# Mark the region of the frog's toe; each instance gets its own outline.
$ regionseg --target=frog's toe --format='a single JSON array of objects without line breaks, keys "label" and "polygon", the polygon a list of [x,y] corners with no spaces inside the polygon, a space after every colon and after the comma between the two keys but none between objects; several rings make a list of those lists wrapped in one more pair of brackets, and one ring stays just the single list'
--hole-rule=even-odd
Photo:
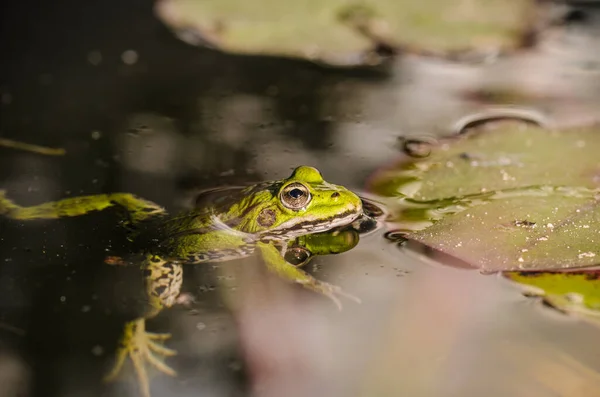
[{"label": "frog's toe", "polygon": [[341,296],[353,301],[358,304],[362,304],[362,300],[356,296],[351,294],[347,293],[340,288],[337,292],[337,294]]},{"label": "frog's toe", "polygon": [[115,363],[110,371],[105,375],[104,380],[106,382],[111,382],[115,380],[121,371],[128,353],[125,349],[119,349],[117,352]]},{"label": "frog's toe", "polygon": [[162,358],[177,355],[176,351],[168,348],[163,345],[163,341],[171,337],[171,334],[154,333],[146,332],[143,320],[138,320],[126,325],[124,335],[121,341],[121,345],[117,352],[115,364],[108,374],[103,378],[107,382],[114,381],[122,371],[126,359],[131,359],[141,392],[144,397],[149,397],[149,379],[147,371],[148,364],[159,371],[171,376],[177,376],[176,371],[167,365]]},{"label": "frog's toe", "polygon": [[331,299],[336,306],[339,311],[341,311],[343,310],[343,306],[341,302],[338,297],[331,293],[328,293],[324,295]]},{"label": "frog's toe", "polygon": [[155,342],[149,338],[148,342],[148,346],[150,350],[160,355],[165,356],[173,356],[177,355],[177,351],[166,347],[159,343]]},{"label": "frog's toe", "polygon": [[156,340],[163,341],[168,339],[171,338],[172,335],[169,333],[158,333],[146,332],[146,335],[149,340]]},{"label": "frog's toe", "polygon": [[323,282],[309,282],[305,283],[301,282],[304,286],[317,292],[331,299],[340,311],[343,309],[343,305],[338,297],[343,297],[351,300],[355,302],[360,304],[361,300],[357,297],[343,291],[341,287],[331,284]]},{"label": "frog's toe", "polygon": [[176,371],[169,366],[162,360],[158,358],[151,351],[147,351],[146,357],[147,361],[151,364],[158,370],[170,376],[177,376],[177,375]]}]

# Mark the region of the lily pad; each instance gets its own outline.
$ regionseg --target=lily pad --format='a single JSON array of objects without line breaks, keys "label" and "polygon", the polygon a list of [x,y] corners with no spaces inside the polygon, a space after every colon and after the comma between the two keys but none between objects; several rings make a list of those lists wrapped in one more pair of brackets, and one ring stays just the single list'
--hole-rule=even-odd
[{"label": "lily pad", "polygon": [[506,272],[502,274],[507,278],[522,285],[526,286],[528,296],[538,297],[551,307],[559,311],[581,317],[600,326],[600,270],[574,271],[542,272]]},{"label": "lily pad", "polygon": [[376,48],[413,48],[443,52],[470,49],[498,50],[517,46],[526,30],[531,28],[535,5],[533,0],[463,0],[450,2],[443,0],[318,0],[287,2],[268,0],[245,1],[241,0],[162,0],[157,3],[157,15],[186,41],[195,44],[212,46],[232,53],[299,57],[336,65],[358,65],[380,63]]},{"label": "lily pad", "polygon": [[484,271],[521,270],[550,270],[594,266],[600,263],[600,134],[597,127],[563,130],[547,130],[537,127],[512,125],[483,133],[464,136],[434,145],[429,157],[417,160],[403,161],[373,176],[367,189],[385,198],[391,214],[388,220],[390,227],[405,232],[405,237],[450,255]]}]

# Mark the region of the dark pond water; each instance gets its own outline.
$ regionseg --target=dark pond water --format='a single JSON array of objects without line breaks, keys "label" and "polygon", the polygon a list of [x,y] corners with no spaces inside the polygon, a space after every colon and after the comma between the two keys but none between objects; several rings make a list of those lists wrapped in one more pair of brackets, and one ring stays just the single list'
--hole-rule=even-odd
[{"label": "dark pond water", "polygon": [[[398,157],[398,135],[448,132],[453,121],[472,110],[475,105],[454,95],[496,75],[499,67],[514,71],[534,65],[536,60],[518,60],[484,70],[410,58],[398,61],[391,72],[335,71],[298,61],[225,55],[180,43],[154,16],[149,1],[109,1],[97,2],[15,2],[2,6],[0,50],[1,137],[67,149],[66,156],[51,157],[0,147],[0,187],[20,204],[33,204],[68,196],[120,191],[131,192],[176,211],[201,187],[285,177],[296,165],[305,164],[319,168],[327,180],[361,191],[373,171]],[[361,306],[347,300],[341,313],[328,301],[309,292],[271,280],[252,260],[186,267],[183,291],[192,301],[166,311],[148,323],[148,330],[173,333],[167,345],[180,353],[167,361],[180,375],[176,378],[153,372],[152,396],[307,396],[593,396],[600,388],[600,356],[594,347],[598,329],[539,308],[502,279],[432,263],[385,240],[381,230],[362,239],[357,248],[342,255],[318,258],[309,270],[362,298]],[[139,268],[106,266],[103,258],[128,248],[116,213],[109,211],[66,220],[25,222],[0,220],[0,396],[139,396],[131,369],[117,383],[105,384],[100,380],[110,366],[123,323],[137,314],[145,301]],[[552,88],[576,94],[589,82],[575,75]],[[563,121],[562,104],[550,101],[546,105]],[[234,303],[231,293],[241,290],[244,304]],[[515,72],[505,78],[518,86],[522,76]],[[554,70],[540,72],[552,81]]]}]

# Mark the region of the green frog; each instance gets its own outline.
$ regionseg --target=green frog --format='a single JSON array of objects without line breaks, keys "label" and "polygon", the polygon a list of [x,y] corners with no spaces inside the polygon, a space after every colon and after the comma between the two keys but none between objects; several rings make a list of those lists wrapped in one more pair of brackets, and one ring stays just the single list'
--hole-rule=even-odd
[{"label": "green frog", "polygon": [[257,253],[262,257],[268,269],[285,280],[295,283],[328,297],[341,309],[340,296],[359,302],[358,298],[346,293],[339,287],[316,279],[301,269],[313,256],[343,252],[355,246],[358,241],[358,232],[350,226],[364,217],[362,200],[354,193],[344,187],[326,182],[318,170],[307,166],[300,166],[287,178],[234,189],[207,191],[199,195],[193,208],[171,217],[162,206],[127,193],[117,193],[75,197],[28,207],[19,206],[7,198],[4,192],[0,191],[0,214],[18,220],[48,219],[78,216],[116,206],[126,209],[127,218],[124,223],[131,231],[131,240],[141,242],[146,248],[141,251],[141,265],[144,272],[148,309],[143,315],[125,324],[115,363],[105,380],[114,380],[121,371],[127,358],[132,361],[143,396],[150,396],[147,363],[168,375],[177,375],[165,362],[163,358],[177,354],[174,350],[165,347],[164,342],[171,335],[146,332],[145,321],[175,304],[180,292],[183,276],[183,264],[226,261],[245,257]]}]

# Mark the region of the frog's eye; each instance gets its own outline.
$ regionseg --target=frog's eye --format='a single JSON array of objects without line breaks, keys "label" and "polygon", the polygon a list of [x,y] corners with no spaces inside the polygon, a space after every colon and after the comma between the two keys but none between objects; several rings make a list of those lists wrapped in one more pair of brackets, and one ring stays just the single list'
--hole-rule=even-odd
[{"label": "frog's eye", "polygon": [[310,192],[306,186],[300,183],[295,182],[288,185],[282,190],[281,195],[281,200],[284,206],[290,209],[294,210],[298,210],[303,208],[310,202],[311,198]]}]

